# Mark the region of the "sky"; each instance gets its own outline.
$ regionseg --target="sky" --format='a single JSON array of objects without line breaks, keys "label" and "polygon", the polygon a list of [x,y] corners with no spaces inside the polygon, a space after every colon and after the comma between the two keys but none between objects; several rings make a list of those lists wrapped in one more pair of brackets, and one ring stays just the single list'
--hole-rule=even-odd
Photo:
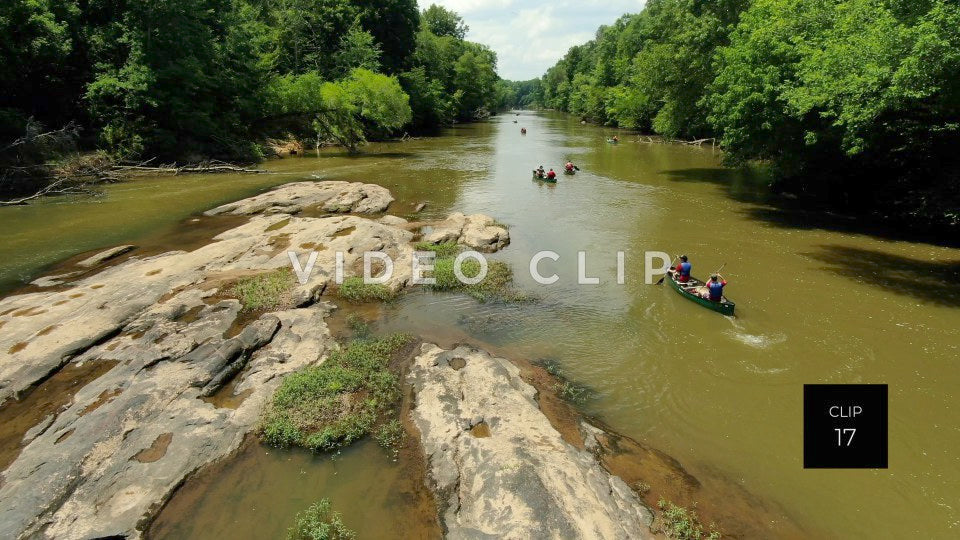
[{"label": "sky", "polygon": [[640,12],[646,0],[418,0],[421,10],[434,3],[459,13],[470,28],[466,38],[489,46],[498,54],[498,72],[502,78],[512,80],[527,80],[540,76],[563,56],[571,46],[583,43],[593,38],[598,26],[612,23],[623,14]]}]

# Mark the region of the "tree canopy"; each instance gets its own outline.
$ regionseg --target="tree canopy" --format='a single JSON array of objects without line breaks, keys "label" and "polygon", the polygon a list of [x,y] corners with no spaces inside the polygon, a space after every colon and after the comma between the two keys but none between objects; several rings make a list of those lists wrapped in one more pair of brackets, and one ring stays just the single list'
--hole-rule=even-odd
[{"label": "tree canopy", "polygon": [[622,17],[610,26],[600,27],[594,40],[573,48],[541,78],[534,100],[545,107],[568,111],[589,120],[677,138],[718,138],[732,164],[759,159],[772,163],[779,189],[886,217],[909,218],[912,223],[960,225],[960,159],[953,150],[960,141],[960,4],[947,0],[650,0],[642,13]]},{"label": "tree canopy", "polygon": [[[10,0],[0,4],[0,143],[65,125],[78,126],[82,148],[100,148],[118,157],[196,160],[205,158],[250,159],[262,155],[256,141],[275,135],[318,136],[355,148],[369,137],[386,137],[402,129],[423,129],[481,117],[504,106],[504,84],[496,74],[496,56],[484,46],[464,41],[466,27],[458,14],[433,6],[422,16],[413,0]],[[26,156],[24,151],[0,155],[0,166],[15,164]],[[277,115],[277,111],[301,111],[304,115]],[[303,108],[305,98],[319,100],[310,108]]]}]

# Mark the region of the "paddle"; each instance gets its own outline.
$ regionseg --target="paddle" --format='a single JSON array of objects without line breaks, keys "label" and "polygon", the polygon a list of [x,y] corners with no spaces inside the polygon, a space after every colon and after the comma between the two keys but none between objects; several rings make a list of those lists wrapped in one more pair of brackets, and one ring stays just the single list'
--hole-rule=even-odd
[{"label": "paddle", "polygon": [[[657,285],[661,285],[664,281],[666,277],[666,273],[656,284]],[[672,262],[671,260],[671,268],[675,267],[674,266],[674,260],[675,262],[677,258],[676,256]]]}]

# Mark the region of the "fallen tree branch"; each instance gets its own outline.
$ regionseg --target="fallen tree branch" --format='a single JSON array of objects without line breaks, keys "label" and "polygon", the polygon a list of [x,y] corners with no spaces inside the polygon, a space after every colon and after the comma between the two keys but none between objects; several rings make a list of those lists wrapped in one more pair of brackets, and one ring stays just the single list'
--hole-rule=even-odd
[{"label": "fallen tree branch", "polygon": [[17,139],[0,149],[0,153],[31,143],[41,143],[47,140],[56,140],[64,138],[74,139],[78,136],[80,129],[76,122],[71,121],[60,129],[42,133],[31,134],[29,133]]},{"label": "fallen tree branch", "polygon": [[[0,206],[22,205],[44,196],[64,194],[95,194],[94,186],[98,184],[119,182],[134,174],[171,174],[175,176],[182,174],[229,173],[270,174],[270,171],[243,167],[220,161],[211,161],[198,164],[179,166],[177,164],[158,166],[147,165],[155,159],[151,159],[131,164],[116,164],[109,160],[100,161],[95,159],[79,160],[67,166],[54,167],[49,165],[37,166],[46,171],[45,178],[52,181],[46,186],[32,194],[16,199],[0,201]],[[19,168],[7,168],[5,173]],[[3,173],[2,177],[5,181],[9,175]]]},{"label": "fallen tree branch", "polygon": [[24,205],[33,200],[47,195],[64,194],[76,194],[89,193],[88,185],[60,187],[69,179],[64,178],[55,181],[42,189],[33,194],[18,199],[10,200],[0,201],[0,206],[9,206]]}]

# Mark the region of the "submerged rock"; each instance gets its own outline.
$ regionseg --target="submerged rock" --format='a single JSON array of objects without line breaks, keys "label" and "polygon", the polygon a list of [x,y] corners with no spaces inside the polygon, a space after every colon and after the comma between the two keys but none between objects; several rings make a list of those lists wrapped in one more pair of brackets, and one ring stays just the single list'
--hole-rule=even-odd
[{"label": "submerged rock", "polygon": [[606,471],[591,452],[579,449],[564,440],[538,406],[535,389],[520,378],[520,369],[507,360],[466,346],[446,351],[432,344],[424,344],[407,377],[417,395],[412,413],[429,463],[432,486],[438,497],[441,521],[450,538],[651,538],[652,514],[623,480]]},{"label": "submerged rock", "polygon": [[84,268],[90,268],[129,252],[137,247],[133,245],[123,245],[104,250],[77,263],[77,266]]},{"label": "submerged rock", "polygon": [[341,213],[379,213],[385,211],[394,199],[387,189],[374,184],[354,183],[339,181],[325,181],[323,182],[299,182],[285,184],[275,189],[259,195],[224,205],[205,212],[208,216],[228,214],[233,215],[276,214],[295,214],[306,208],[319,208],[326,212]]},{"label": "submerged rock", "polygon": [[455,243],[467,246],[481,252],[496,252],[510,243],[510,237],[507,228],[499,224],[491,217],[481,214],[465,215],[458,212],[452,214],[442,221],[434,226],[432,231],[424,237],[424,241],[435,244],[448,243]]}]

